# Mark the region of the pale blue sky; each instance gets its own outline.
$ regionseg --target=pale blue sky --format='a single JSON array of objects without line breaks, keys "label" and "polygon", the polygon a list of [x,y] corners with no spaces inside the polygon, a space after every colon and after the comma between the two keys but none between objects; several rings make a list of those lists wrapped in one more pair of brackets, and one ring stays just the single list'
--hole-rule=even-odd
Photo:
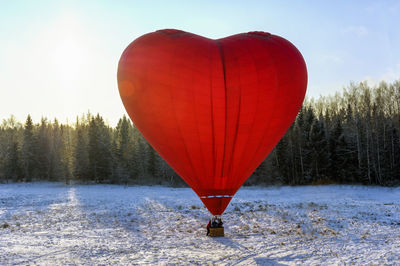
[{"label": "pale blue sky", "polygon": [[22,122],[29,112],[37,122],[41,116],[74,122],[76,116],[88,111],[101,114],[113,125],[125,112],[119,97],[116,80],[117,63],[122,52],[129,43],[141,35],[158,29],[176,28],[212,38],[220,38],[237,33],[257,30],[270,32],[288,39],[302,52],[307,64],[309,77],[308,97],[333,94],[351,82],[368,80],[371,86],[381,80],[392,81],[400,78],[400,1],[216,1],[44,1],[0,0],[0,120],[13,114]]}]

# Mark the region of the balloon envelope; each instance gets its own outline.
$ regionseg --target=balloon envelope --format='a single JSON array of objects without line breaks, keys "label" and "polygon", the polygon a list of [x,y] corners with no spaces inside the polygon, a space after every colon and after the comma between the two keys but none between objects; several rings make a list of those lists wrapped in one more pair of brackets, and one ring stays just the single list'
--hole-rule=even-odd
[{"label": "balloon envelope", "polygon": [[161,30],[138,37],[124,51],[119,62],[118,71],[118,84],[121,97],[128,114],[138,129],[154,148],[197,194],[212,214],[217,215],[222,214],[235,193],[280,140],[295,118],[304,99],[307,83],[307,72],[304,60],[299,51],[290,42],[278,36],[262,32],[249,32],[215,40],[178,30]]}]

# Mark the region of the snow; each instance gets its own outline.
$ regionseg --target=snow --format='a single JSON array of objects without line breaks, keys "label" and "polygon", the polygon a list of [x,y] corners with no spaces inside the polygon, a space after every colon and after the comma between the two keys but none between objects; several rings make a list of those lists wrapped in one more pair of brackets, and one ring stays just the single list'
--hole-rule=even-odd
[{"label": "snow", "polygon": [[345,186],[261,187],[241,188],[223,215],[226,236],[221,238],[206,237],[205,227],[210,215],[193,191],[187,188],[147,187],[128,187],[109,185],[79,185],[67,186],[60,183],[33,183],[29,184],[0,184],[0,264],[91,264],[223,264],[264,265],[322,264],[400,264],[400,188]]}]

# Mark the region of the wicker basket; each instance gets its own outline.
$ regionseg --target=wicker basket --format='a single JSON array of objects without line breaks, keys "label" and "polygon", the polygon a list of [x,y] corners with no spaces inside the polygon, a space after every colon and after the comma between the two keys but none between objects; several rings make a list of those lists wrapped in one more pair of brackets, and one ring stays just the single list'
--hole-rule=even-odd
[{"label": "wicker basket", "polygon": [[217,228],[209,228],[210,230],[209,236],[214,237],[223,237],[224,235],[224,229],[223,227],[219,227]]}]

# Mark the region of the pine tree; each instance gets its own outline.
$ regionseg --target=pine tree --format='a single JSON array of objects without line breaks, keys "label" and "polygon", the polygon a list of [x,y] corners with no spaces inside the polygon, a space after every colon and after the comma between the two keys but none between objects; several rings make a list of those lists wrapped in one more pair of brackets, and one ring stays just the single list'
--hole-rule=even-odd
[{"label": "pine tree", "polygon": [[143,137],[139,131],[134,126],[133,133],[133,138],[135,139],[134,144],[134,150],[133,155],[131,160],[132,160],[134,166],[135,172],[133,173],[134,175],[134,179],[138,182],[140,183],[144,181],[138,179],[142,178],[147,175],[148,166],[147,168],[148,159],[147,155],[148,155],[146,147],[148,146],[147,142]]},{"label": "pine tree", "polygon": [[302,172],[301,183],[310,183],[316,177],[313,177],[313,170],[312,172],[314,162],[314,158],[312,154],[313,150],[312,141],[310,138],[311,130],[316,120],[314,113],[314,109],[310,106],[305,111],[304,120],[299,131],[301,144],[300,142],[300,160]]},{"label": "pine tree", "polygon": [[23,181],[22,180],[23,175],[22,170],[20,156],[20,152],[18,144],[16,141],[12,141],[9,145],[7,153],[7,159],[5,163],[5,168],[4,170],[6,178],[7,183],[8,183],[8,179],[10,179],[15,182]]},{"label": "pine tree", "polygon": [[326,177],[326,168],[328,164],[328,148],[326,136],[323,123],[318,120],[314,120],[310,132],[309,136],[310,148],[310,157],[311,163],[310,167],[311,173],[311,180],[315,181],[316,180],[323,177]]},{"label": "pine tree", "polygon": [[344,183],[346,178],[346,171],[349,167],[348,162],[350,162],[349,152],[345,136],[344,137],[342,124],[340,119],[336,119],[335,124],[329,137],[329,168],[327,171],[330,178],[338,183]]},{"label": "pine tree", "polygon": [[50,177],[50,171],[52,156],[51,158],[50,147],[50,140],[49,131],[46,118],[42,118],[37,137],[37,142],[38,144],[36,152],[36,158],[38,166],[38,172],[39,178],[42,178],[47,180],[51,180]]},{"label": "pine tree", "polygon": [[65,183],[69,186],[73,173],[72,174],[73,168],[73,164],[72,166],[73,161],[72,136],[71,131],[72,133],[72,129],[68,124],[66,125],[61,125],[60,128],[60,132],[62,144],[61,153],[61,163],[63,168],[63,172],[65,179]]},{"label": "pine tree", "polygon": [[73,173],[74,175],[77,179],[85,181],[89,181],[90,177],[89,168],[90,170],[89,163],[88,147],[87,142],[84,133],[83,128],[78,126],[77,131],[76,144],[74,154],[74,169]]},{"label": "pine tree", "polygon": [[67,174],[66,167],[64,164],[66,160],[63,160],[64,150],[65,149],[63,139],[62,132],[63,134],[62,128],[59,124],[57,119],[55,119],[51,127],[50,144],[50,158],[51,156],[50,165],[50,180],[64,180]]},{"label": "pine tree", "polygon": [[116,161],[115,166],[117,178],[116,181],[122,180],[126,185],[130,177],[133,173],[132,158],[133,149],[133,145],[131,133],[131,124],[124,114],[123,118],[120,119],[116,128],[116,139],[113,144],[115,153]]},{"label": "pine tree", "polygon": [[36,139],[34,135],[34,129],[32,120],[30,115],[28,115],[25,125],[24,130],[23,136],[22,153],[22,161],[25,180],[29,182],[33,179],[38,171],[38,167],[37,162],[35,155],[37,154],[37,143]]},{"label": "pine tree", "polygon": [[291,150],[292,152],[292,160],[294,165],[294,169],[292,170],[294,173],[295,184],[303,184],[305,175],[305,167],[304,163],[305,159],[306,135],[304,131],[304,106],[300,110],[293,127],[292,142]]},{"label": "pine tree", "polygon": [[101,118],[99,114],[90,121],[89,128],[89,161],[90,165],[89,170],[89,174],[92,179],[98,183],[104,183],[106,179],[110,177],[112,167],[111,156],[111,139],[108,127],[105,124],[103,118]]},{"label": "pine tree", "polygon": [[279,171],[280,176],[284,184],[291,184],[292,180],[290,172],[291,164],[290,157],[289,144],[289,140],[288,133],[286,133],[286,134],[279,142],[276,146],[275,149],[275,166]]},{"label": "pine tree", "polygon": [[147,154],[147,169],[146,169],[149,176],[151,178],[155,180],[157,176],[157,160],[156,151],[152,148],[150,144],[147,143],[147,144],[145,149]]}]

